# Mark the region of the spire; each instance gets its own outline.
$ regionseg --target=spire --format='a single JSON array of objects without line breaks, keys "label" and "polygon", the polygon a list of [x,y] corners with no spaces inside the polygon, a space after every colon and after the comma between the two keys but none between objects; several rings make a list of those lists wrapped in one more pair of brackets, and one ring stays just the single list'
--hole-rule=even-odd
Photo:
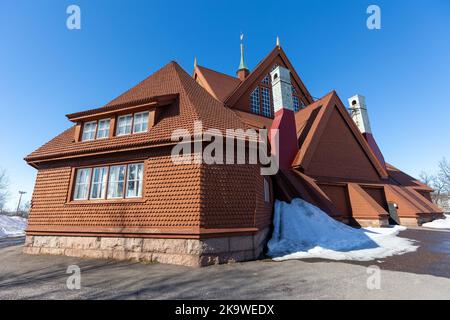
[{"label": "spire", "polygon": [[278,35],[276,38],[276,46],[279,47],[280,47],[280,40]]},{"label": "spire", "polygon": [[198,63],[197,62],[197,57],[195,57],[194,60],[194,68],[197,67]]},{"label": "spire", "polygon": [[249,72],[249,70],[245,64],[244,59],[244,47],[243,43],[244,35],[242,32],[240,35],[240,48],[241,54],[239,67],[237,73],[239,79],[243,80],[248,76]]}]

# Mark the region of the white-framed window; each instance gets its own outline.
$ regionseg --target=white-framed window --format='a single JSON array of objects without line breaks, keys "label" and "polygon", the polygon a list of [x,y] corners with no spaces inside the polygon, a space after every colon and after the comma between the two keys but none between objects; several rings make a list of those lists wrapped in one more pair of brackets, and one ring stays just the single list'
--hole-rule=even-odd
[{"label": "white-framed window", "polygon": [[264,199],[266,203],[270,203],[270,186],[268,181],[265,177],[264,180]]},{"label": "white-framed window", "polygon": [[74,200],[87,200],[89,195],[89,189],[91,173],[91,169],[89,168],[85,168],[83,169],[78,169],[76,173],[75,185],[74,194],[73,196]]},{"label": "white-framed window", "polygon": [[97,122],[95,121],[90,121],[92,122],[88,122],[84,123],[82,137],[82,141],[87,141],[96,139],[95,138],[95,137],[97,126]]},{"label": "white-framed window", "polygon": [[146,112],[142,112],[134,114],[134,118],[133,133],[137,133],[146,132],[148,129],[148,121],[149,113],[147,110]]},{"label": "white-framed window", "polygon": [[123,198],[126,169],[126,165],[118,165],[116,166],[111,166],[110,168],[108,188],[108,196],[107,194],[108,199],[115,198]]},{"label": "white-framed window", "polygon": [[106,194],[106,188],[108,173],[108,167],[97,167],[93,169],[92,177],[90,199],[104,199]]},{"label": "white-framed window", "polygon": [[97,135],[97,139],[102,139],[107,138],[109,137],[110,127],[110,119],[101,119],[103,120],[99,120],[98,125]]},{"label": "white-framed window", "polygon": [[126,197],[129,198],[141,197],[142,196],[143,174],[144,167],[143,163],[138,163],[134,164],[128,164],[127,184]]},{"label": "white-framed window", "polygon": [[251,112],[255,114],[260,114],[260,100],[259,91],[259,87],[256,87],[252,93],[251,92],[250,98]]},{"label": "white-framed window", "polygon": [[261,87],[262,105],[262,114],[267,117],[270,117],[271,115],[271,104],[270,93],[270,89],[265,87]]},{"label": "white-framed window", "polygon": [[132,123],[133,117],[130,113],[130,115],[127,115],[119,116],[118,119],[116,134],[117,136],[130,134],[132,130]]}]

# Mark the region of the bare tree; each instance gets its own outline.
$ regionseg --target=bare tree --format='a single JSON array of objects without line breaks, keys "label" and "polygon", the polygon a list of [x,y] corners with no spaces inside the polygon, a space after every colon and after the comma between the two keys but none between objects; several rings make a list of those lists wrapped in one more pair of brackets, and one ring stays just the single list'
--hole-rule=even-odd
[{"label": "bare tree", "polygon": [[439,171],[438,175],[440,179],[444,185],[444,189],[445,188],[447,192],[450,192],[450,163],[445,159],[447,158],[444,158],[440,161],[439,166]]},{"label": "bare tree", "polygon": [[434,175],[431,175],[424,171],[422,171],[419,175],[419,180],[423,183],[427,185],[432,188],[433,188],[433,180],[435,179]]},{"label": "bare tree", "polygon": [[[450,195],[449,191],[450,191],[448,180],[446,180],[446,175],[442,169],[447,164],[444,160],[440,162],[439,167],[440,169],[436,175],[431,175],[425,172],[421,172],[419,178],[422,183],[426,184],[434,190],[431,194],[431,198],[433,202],[440,207],[445,211],[450,211]],[[448,172],[450,173],[450,169]]]},{"label": "bare tree", "polygon": [[0,212],[2,212],[7,199],[9,195],[8,190],[8,188],[9,184],[7,175],[5,170],[0,168]]}]

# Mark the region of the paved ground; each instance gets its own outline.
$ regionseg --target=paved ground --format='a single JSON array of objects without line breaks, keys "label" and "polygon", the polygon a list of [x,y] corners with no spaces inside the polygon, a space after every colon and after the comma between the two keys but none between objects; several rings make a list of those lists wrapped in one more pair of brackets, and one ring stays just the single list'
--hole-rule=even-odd
[{"label": "paved ground", "polygon": [[[216,266],[199,269],[168,265],[81,259],[58,256],[30,256],[21,253],[22,238],[0,240],[0,299],[253,299],[450,299],[450,232],[408,229],[400,235],[419,241],[420,246],[419,251],[370,263],[337,262],[314,260],[275,262],[267,260]],[[73,263],[81,267],[81,290],[68,290],[66,286],[67,275],[67,267]],[[381,268],[381,289],[369,290],[367,286],[368,275],[366,266],[375,264]]]}]

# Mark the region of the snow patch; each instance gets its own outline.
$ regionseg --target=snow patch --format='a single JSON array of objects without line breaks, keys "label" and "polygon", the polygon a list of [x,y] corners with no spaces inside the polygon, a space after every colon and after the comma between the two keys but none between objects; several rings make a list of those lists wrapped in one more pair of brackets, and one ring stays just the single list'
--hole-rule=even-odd
[{"label": "snow patch", "polygon": [[25,234],[25,229],[27,225],[27,219],[21,218],[22,217],[12,216],[0,215],[0,238],[7,237],[21,236]]},{"label": "snow patch", "polygon": [[446,214],[444,214],[444,218],[442,219],[437,219],[427,223],[422,224],[422,227],[440,229],[450,229],[450,215]]},{"label": "snow patch", "polygon": [[294,199],[290,204],[277,200],[275,204],[274,231],[271,239],[268,244],[269,254],[276,261],[307,258],[318,258],[336,260],[345,260],[368,261],[406,253],[416,251],[418,246],[414,245],[414,240],[398,237],[398,233],[407,227],[399,226],[387,228],[372,228],[356,229],[337,221],[315,206],[301,199]]}]

